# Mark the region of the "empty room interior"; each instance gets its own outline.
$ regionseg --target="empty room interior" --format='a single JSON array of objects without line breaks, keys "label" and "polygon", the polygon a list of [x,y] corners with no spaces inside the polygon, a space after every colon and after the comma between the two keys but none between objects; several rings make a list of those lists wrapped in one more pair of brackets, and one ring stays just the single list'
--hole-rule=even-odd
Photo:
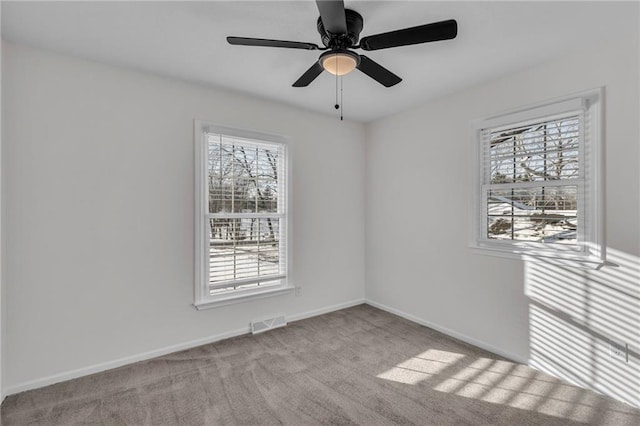
[{"label": "empty room interior", "polygon": [[203,424],[638,425],[640,421],[640,7],[637,1],[229,1],[1,2],[0,402],[2,425],[139,424]]}]

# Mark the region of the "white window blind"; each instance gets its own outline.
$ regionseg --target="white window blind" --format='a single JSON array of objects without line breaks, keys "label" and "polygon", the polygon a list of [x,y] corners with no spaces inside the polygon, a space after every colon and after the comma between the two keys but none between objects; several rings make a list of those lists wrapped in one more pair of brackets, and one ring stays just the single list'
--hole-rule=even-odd
[{"label": "white window blind", "polygon": [[[256,134],[209,126],[202,126],[198,147],[201,158],[197,159],[202,169],[197,175],[201,187],[197,194],[201,196],[199,222],[196,232],[200,234],[199,259],[196,266],[196,306],[218,301],[259,294],[288,287],[288,255],[287,144],[269,140]],[[251,134],[247,138],[242,133]]]},{"label": "white window blind", "polygon": [[484,250],[486,254],[553,257],[598,263],[604,260],[601,195],[603,184],[601,177],[601,88],[582,94],[525,108],[474,122],[473,155],[477,179],[473,210],[472,248]]},{"label": "white window blind", "polygon": [[286,240],[282,238],[283,228],[280,223],[284,217],[285,195],[283,184],[285,179],[283,166],[284,144],[267,144],[209,132],[207,136],[208,156],[208,225],[210,241],[208,261],[209,287],[212,292],[219,292],[276,283],[286,275]]},{"label": "white window blind", "polygon": [[578,217],[578,194],[584,183],[581,171],[581,138],[584,119],[581,111],[532,121],[502,128],[486,128],[482,130],[483,174],[483,184],[482,188],[487,220],[483,236],[488,239],[522,241],[531,241],[576,245],[582,218]]}]

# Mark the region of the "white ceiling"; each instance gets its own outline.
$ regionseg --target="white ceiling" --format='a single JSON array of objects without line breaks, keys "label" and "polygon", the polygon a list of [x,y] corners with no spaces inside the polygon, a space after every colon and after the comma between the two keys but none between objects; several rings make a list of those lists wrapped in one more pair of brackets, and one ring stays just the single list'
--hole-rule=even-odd
[{"label": "white ceiling", "polygon": [[[312,42],[321,46],[320,37],[316,29],[317,7],[314,1],[278,2],[259,1],[205,2],[2,2],[2,37],[6,40],[76,56],[232,90],[327,114],[334,114],[335,77],[325,72],[307,88],[292,88],[292,83],[320,56],[318,51],[228,45],[225,39],[228,35]],[[363,36],[452,18],[458,21],[458,37],[453,40],[368,52],[367,55],[404,79],[397,87],[385,88],[358,71],[344,77],[344,118],[366,122],[398,112],[431,99],[559,57],[587,45],[630,37],[638,24],[637,5],[607,2],[462,2],[397,1],[367,2],[345,0],[345,6],[359,12],[364,18]]]}]

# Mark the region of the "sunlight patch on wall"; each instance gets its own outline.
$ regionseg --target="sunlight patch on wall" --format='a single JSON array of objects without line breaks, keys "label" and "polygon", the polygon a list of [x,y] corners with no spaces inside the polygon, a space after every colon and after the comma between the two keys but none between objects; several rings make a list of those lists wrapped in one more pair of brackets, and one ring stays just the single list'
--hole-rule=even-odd
[{"label": "sunlight patch on wall", "polygon": [[[640,406],[640,324],[640,258],[614,249],[607,248],[607,259],[616,266],[605,266],[599,270],[589,270],[565,267],[539,262],[527,262],[525,268],[526,293],[530,300],[529,308],[530,340],[530,365],[544,371],[588,388],[593,389],[636,406]],[[612,342],[622,347],[625,353],[616,355],[612,353]]]}]

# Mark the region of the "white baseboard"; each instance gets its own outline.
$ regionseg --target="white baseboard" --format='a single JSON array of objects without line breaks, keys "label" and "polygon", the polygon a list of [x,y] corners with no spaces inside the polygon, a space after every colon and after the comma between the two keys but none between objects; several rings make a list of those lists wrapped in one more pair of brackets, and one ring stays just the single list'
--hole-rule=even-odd
[{"label": "white baseboard", "polygon": [[[120,367],[137,362],[143,361],[176,352],[234,337],[250,333],[249,325],[246,327],[154,350],[98,364],[52,375],[42,378],[13,385],[4,390],[2,397],[38,388],[92,374]],[[458,332],[396,309],[368,299],[356,299],[351,301],[337,304],[313,310],[286,316],[287,322],[292,322],[320,315],[358,305],[365,303],[377,308],[399,316],[415,323],[423,325],[460,340],[499,355],[517,362],[526,364],[528,362],[514,355]]]},{"label": "white baseboard", "polygon": [[150,359],[202,345],[237,336],[250,333],[248,324],[247,327],[198,339],[145,352],[90,366],[72,370],[25,382],[8,387],[5,391],[6,395],[10,395],[25,391],[34,389],[69,380],[88,375],[120,367],[126,365]]},{"label": "white baseboard", "polygon": [[[2,400],[6,396],[42,387],[65,381],[131,364],[199,346],[250,333],[249,322],[247,322],[247,327],[242,328],[206,337],[165,347],[142,353],[133,355],[102,363],[56,374],[10,386],[2,393]],[[355,300],[301,313],[297,313],[286,317],[288,321],[295,321],[331,312],[365,303],[365,299],[357,299]]]},{"label": "white baseboard", "polygon": [[471,337],[435,323],[431,322],[388,306],[382,304],[369,299],[366,299],[365,303],[377,308],[399,316],[408,320],[427,327],[467,343],[519,363],[527,365],[528,361],[508,352]]}]

